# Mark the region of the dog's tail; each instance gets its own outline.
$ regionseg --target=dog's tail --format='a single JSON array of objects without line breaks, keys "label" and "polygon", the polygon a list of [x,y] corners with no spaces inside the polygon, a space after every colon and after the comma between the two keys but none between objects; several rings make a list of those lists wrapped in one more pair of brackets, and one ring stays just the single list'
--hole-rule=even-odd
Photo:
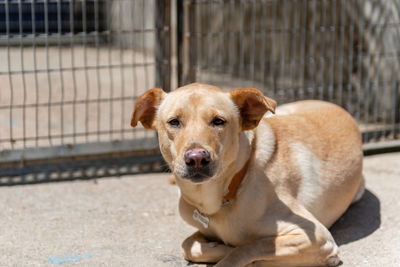
[{"label": "dog's tail", "polygon": [[365,180],[363,175],[362,174],[360,185],[351,203],[352,204],[358,202],[362,197],[365,191]]}]

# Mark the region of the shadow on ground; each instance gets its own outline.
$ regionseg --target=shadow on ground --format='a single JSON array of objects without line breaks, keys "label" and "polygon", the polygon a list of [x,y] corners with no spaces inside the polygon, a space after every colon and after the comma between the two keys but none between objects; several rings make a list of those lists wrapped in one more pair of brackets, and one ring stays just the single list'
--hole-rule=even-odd
[{"label": "shadow on ground", "polygon": [[378,229],[381,223],[380,202],[378,198],[370,190],[366,190],[361,200],[351,206],[339,220],[332,226],[330,230],[336,242],[339,246],[355,241],[359,240],[370,235]]}]

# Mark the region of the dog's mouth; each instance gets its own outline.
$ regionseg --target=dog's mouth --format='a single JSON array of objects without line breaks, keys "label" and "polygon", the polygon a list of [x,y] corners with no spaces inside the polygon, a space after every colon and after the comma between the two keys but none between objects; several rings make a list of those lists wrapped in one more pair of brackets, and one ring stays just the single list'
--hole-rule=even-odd
[{"label": "dog's mouth", "polygon": [[200,183],[210,179],[210,178],[214,176],[215,172],[213,167],[211,166],[206,166],[208,167],[198,168],[186,168],[181,172],[177,173],[180,178],[189,180],[194,183]]}]

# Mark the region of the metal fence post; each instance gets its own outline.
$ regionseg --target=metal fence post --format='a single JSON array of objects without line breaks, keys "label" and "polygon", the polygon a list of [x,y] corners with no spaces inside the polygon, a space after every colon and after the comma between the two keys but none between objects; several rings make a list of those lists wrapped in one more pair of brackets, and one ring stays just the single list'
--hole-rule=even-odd
[{"label": "metal fence post", "polygon": [[167,92],[171,90],[171,59],[172,55],[171,44],[171,0],[157,0],[156,3],[155,9],[156,38],[156,52],[156,86],[163,88],[163,90]]},{"label": "metal fence post", "polygon": [[176,32],[176,41],[177,51],[176,49],[177,57],[177,86],[181,86],[182,84],[183,72],[182,55],[183,37],[183,4],[184,0],[176,0],[176,15],[177,19]]},{"label": "metal fence post", "polygon": [[177,0],[177,11],[178,21],[177,25],[178,29],[177,31],[178,37],[178,84],[179,86],[190,83],[196,81],[197,45],[195,36],[196,16],[195,0]]}]

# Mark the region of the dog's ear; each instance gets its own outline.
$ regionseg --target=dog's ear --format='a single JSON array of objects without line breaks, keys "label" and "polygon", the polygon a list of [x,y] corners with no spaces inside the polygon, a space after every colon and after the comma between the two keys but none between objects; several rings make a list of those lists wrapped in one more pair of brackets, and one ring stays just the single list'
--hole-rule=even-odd
[{"label": "dog's ear", "polygon": [[276,103],[274,100],[264,96],[260,91],[254,88],[244,88],[231,91],[230,94],[232,101],[238,106],[241,116],[242,130],[248,130],[252,129],[256,127],[263,116],[267,111],[272,111],[270,112],[275,113]]},{"label": "dog's ear", "polygon": [[134,127],[138,125],[136,124],[140,121],[144,127],[144,128],[149,129],[155,129],[155,121],[154,121],[157,109],[165,93],[162,89],[158,88],[154,88],[149,90],[139,97],[135,104],[135,105],[131,121],[131,126]]}]

